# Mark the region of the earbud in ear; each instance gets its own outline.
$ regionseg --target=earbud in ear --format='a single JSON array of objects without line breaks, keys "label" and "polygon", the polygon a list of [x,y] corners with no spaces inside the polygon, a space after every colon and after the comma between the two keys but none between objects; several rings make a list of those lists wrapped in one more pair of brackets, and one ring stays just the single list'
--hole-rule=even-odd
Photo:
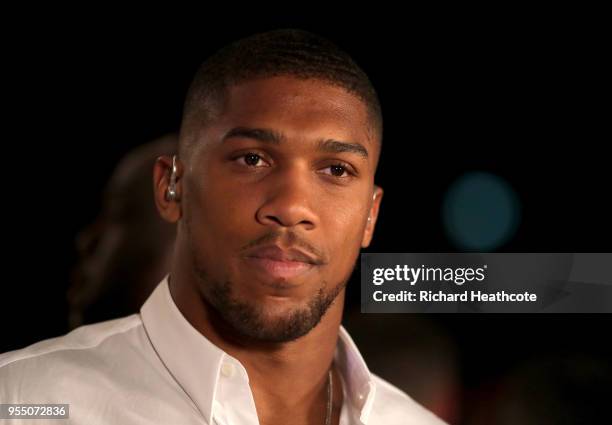
[{"label": "earbud in ear", "polygon": [[175,201],[177,196],[176,189],[176,175],[177,171],[176,162],[176,154],[173,157],[172,170],[169,185],[166,191],[165,198],[167,202]]}]

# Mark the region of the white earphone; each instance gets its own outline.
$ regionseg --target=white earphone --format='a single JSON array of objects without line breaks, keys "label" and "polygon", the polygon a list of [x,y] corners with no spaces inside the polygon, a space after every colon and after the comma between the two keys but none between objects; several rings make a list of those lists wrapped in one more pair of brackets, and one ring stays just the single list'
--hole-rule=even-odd
[{"label": "white earphone", "polygon": [[165,197],[168,202],[176,200],[177,195],[176,190],[176,175],[177,171],[176,162],[176,155],[173,156],[172,169],[169,185],[166,192],[166,196]]}]

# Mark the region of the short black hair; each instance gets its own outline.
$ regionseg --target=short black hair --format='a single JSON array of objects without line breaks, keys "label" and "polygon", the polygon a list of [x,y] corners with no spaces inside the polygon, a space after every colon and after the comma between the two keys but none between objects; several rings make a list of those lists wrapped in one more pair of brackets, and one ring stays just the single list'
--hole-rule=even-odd
[{"label": "short black hair", "polygon": [[328,39],[301,29],[288,28],[269,31],[256,34],[237,40],[220,49],[206,60],[198,69],[188,90],[184,104],[180,135],[179,155],[185,157],[199,128],[206,125],[214,116],[215,106],[221,104],[227,88],[242,82],[258,78],[285,75],[294,76],[301,79],[318,79],[342,88],[361,99],[366,105],[372,133],[377,141],[382,144],[382,114],[378,96],[368,77],[349,55]]}]

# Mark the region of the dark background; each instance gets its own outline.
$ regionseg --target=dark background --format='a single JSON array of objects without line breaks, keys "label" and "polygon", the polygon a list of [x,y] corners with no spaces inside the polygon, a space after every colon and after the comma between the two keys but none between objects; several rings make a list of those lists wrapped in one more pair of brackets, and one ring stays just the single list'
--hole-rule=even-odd
[{"label": "dark background", "polygon": [[[0,353],[67,332],[65,292],[70,268],[76,259],[74,240],[77,231],[96,217],[101,191],[117,160],[130,148],[178,128],[183,98],[193,73],[204,58],[229,41],[263,30],[295,26],[327,36],[349,52],[369,75],[380,96],[385,121],[384,146],[376,182],[385,189],[376,235],[368,252],[450,252],[458,250],[447,238],[439,218],[443,193],[460,174],[472,170],[489,171],[507,180],[519,195],[523,213],[517,235],[498,249],[507,252],[609,252],[611,232],[609,130],[609,44],[604,43],[602,27],[579,16],[558,17],[544,13],[535,18],[502,19],[497,13],[488,20],[430,20],[416,27],[417,16],[407,22],[376,19],[369,21],[306,19],[253,20],[248,24],[206,16],[173,26],[143,20],[95,23],[93,19],[30,22],[11,33],[5,53],[5,139],[3,144],[5,277],[0,305],[2,333]],[[459,349],[461,376],[468,393],[494,380],[533,354],[583,353],[608,359],[612,352],[610,315],[441,315],[430,318],[449,333]],[[358,282],[354,277],[349,290],[349,304],[358,302]]]}]

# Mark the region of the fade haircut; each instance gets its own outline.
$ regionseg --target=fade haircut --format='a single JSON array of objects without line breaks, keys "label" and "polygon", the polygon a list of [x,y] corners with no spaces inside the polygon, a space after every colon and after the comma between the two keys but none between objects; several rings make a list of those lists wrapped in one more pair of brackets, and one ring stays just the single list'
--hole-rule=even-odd
[{"label": "fade haircut", "polygon": [[370,135],[382,145],[382,114],[378,96],[368,77],[349,55],[332,42],[318,35],[299,29],[279,29],[252,35],[236,41],[220,49],[206,60],[197,71],[188,90],[184,104],[179,143],[179,156],[185,159],[189,156],[200,129],[215,119],[224,100],[227,89],[232,86],[253,79],[286,75],[304,79],[317,79],[341,88],[361,99],[367,107]]}]

